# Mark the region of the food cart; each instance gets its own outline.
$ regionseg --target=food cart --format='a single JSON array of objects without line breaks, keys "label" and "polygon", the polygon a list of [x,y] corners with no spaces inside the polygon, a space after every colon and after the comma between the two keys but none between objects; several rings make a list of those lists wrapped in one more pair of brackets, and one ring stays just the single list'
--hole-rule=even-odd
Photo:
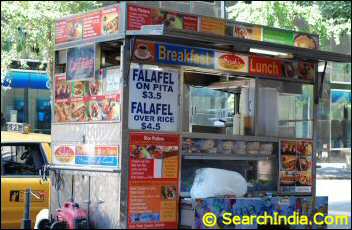
[{"label": "food cart", "polygon": [[[224,211],[233,211],[241,214],[280,210],[287,215],[295,210],[308,214],[318,209],[327,213],[327,197],[316,197],[315,178],[315,144],[319,137],[317,124],[318,108],[327,61],[350,62],[350,56],[319,50],[319,37],[315,35],[201,16],[150,8],[124,2],[84,14],[60,19],[56,23],[56,51],[53,81],[53,103],[52,138],[53,161],[49,168],[52,181],[50,214],[54,215],[57,208],[61,207],[65,201],[73,200],[88,212],[89,221],[95,228],[172,228],[183,227],[204,228],[201,215],[212,210],[218,216]],[[190,198],[190,192],[196,171],[201,168],[214,168],[236,171],[246,179],[248,188],[245,197],[214,197],[194,200]],[[323,72],[318,74],[318,65],[321,61],[325,63]]]}]

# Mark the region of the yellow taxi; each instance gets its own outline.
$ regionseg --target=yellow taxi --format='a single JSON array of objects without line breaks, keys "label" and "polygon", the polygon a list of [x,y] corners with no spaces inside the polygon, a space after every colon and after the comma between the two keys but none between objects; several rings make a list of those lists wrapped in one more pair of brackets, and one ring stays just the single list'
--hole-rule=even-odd
[{"label": "yellow taxi", "polygon": [[44,165],[51,161],[51,146],[50,148],[51,139],[50,135],[9,131],[1,131],[1,229],[15,229],[21,228],[22,221],[24,217],[25,195],[26,189],[31,188],[32,192],[31,201],[30,217],[32,221],[32,228],[34,227],[35,217],[40,210],[49,208],[50,196],[50,179],[44,180],[42,174]]}]

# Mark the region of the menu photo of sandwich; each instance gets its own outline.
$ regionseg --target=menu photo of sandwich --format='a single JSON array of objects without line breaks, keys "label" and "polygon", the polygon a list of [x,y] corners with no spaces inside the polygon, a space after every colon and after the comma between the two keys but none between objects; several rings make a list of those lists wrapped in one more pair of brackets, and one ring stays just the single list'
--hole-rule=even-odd
[{"label": "menu photo of sandwich", "polygon": [[90,96],[95,96],[102,95],[103,92],[102,81],[101,79],[94,79],[89,81],[88,82],[88,92]]},{"label": "menu photo of sandwich", "polygon": [[116,101],[116,96],[105,96],[105,97],[103,100],[99,101],[99,106],[101,107],[102,115],[102,120],[107,121],[120,121],[120,103],[117,99]]},{"label": "menu photo of sandwich", "polygon": [[89,120],[94,121],[101,121],[102,119],[102,109],[99,104],[98,101],[94,100],[91,100],[87,103],[88,105]]},{"label": "menu photo of sandwich", "polygon": [[71,112],[70,101],[68,100],[58,100],[54,102],[56,103],[55,104],[54,111],[55,122],[70,122],[71,120]]},{"label": "menu photo of sandwich", "polygon": [[87,111],[87,105],[83,99],[75,99],[77,100],[72,100],[70,104],[71,116],[71,121],[76,122],[84,122],[88,120]]},{"label": "menu photo of sandwich", "polygon": [[119,28],[119,21],[118,12],[112,11],[113,12],[105,13],[102,17],[102,24],[103,22],[102,29],[104,34],[111,33],[113,33],[118,32]]}]

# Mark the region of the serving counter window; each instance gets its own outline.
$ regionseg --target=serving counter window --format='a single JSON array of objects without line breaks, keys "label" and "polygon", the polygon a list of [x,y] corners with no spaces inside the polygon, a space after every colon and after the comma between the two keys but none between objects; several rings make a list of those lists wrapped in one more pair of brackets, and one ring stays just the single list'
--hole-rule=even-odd
[{"label": "serving counter window", "polygon": [[231,76],[223,76],[194,73],[185,73],[185,80],[186,90],[188,91],[189,115],[189,132],[208,133],[215,133],[227,135],[253,135],[253,117],[251,113],[252,109],[249,105],[253,100],[253,96],[249,95],[250,85],[254,83],[254,80]]},{"label": "serving counter window", "polygon": [[256,134],[260,136],[285,137],[296,138],[312,138],[313,120],[313,85],[289,82],[282,82],[266,80],[257,80],[258,104]]}]

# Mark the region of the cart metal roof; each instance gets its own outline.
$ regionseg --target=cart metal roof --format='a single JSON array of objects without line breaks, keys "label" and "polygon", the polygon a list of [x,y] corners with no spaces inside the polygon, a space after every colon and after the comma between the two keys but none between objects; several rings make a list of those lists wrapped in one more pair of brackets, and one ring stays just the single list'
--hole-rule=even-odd
[{"label": "cart metal roof", "polygon": [[325,51],[302,48],[279,44],[238,38],[227,36],[221,36],[205,33],[196,32],[167,28],[162,25],[154,25],[152,26],[143,26],[140,31],[127,31],[125,35],[138,37],[144,39],[150,39],[156,41],[163,41],[181,43],[187,45],[197,44],[197,46],[205,46],[215,48],[230,48],[234,51],[243,52],[247,52],[252,48],[281,52],[289,53],[293,55],[295,59],[301,59],[315,61],[327,61],[343,63],[351,63],[351,55]]}]

